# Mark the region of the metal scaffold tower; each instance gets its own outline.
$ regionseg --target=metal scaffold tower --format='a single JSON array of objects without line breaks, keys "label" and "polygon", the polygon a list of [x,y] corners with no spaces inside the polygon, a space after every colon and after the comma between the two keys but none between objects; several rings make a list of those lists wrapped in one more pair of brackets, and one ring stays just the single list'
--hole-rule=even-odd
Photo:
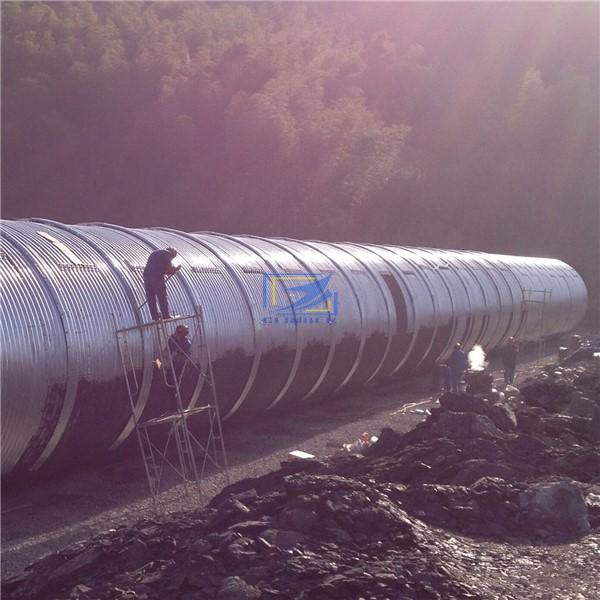
[{"label": "metal scaffold tower", "polygon": [[[129,398],[129,402],[155,512],[160,512],[160,498],[163,491],[165,468],[169,468],[184,484],[186,498],[191,501],[190,488],[195,489],[199,502],[202,498],[202,482],[209,468],[223,475],[225,483],[229,485],[229,476],[217,394],[211,358],[201,308],[197,306],[196,313],[148,323],[116,330],[116,338]],[[151,350],[154,367],[152,387],[158,386],[170,406],[164,413],[146,420],[142,419],[137,403],[141,388],[138,355]],[[173,334],[179,325],[187,327],[189,344],[178,344]],[[196,406],[200,391],[206,384],[210,389],[210,401]],[[197,427],[191,428],[189,423],[193,419]],[[140,350],[140,335],[143,343]]]},{"label": "metal scaffold tower", "polygon": [[552,290],[542,289],[522,289],[522,308],[528,321],[530,313],[535,311],[537,318],[532,324],[538,337],[532,343],[532,349],[537,359],[545,356],[546,350],[546,340],[543,334],[546,314],[546,303],[551,300]]}]

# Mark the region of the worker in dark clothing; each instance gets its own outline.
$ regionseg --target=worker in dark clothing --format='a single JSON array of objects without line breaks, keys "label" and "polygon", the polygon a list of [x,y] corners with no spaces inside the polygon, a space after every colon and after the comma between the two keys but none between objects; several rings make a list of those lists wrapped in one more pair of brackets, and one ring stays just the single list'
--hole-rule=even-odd
[{"label": "worker in dark clothing", "polygon": [[517,343],[513,337],[509,337],[507,343],[502,353],[502,359],[504,370],[504,382],[508,385],[513,383],[515,374],[518,353],[519,351]]},{"label": "worker in dark clothing", "polygon": [[453,351],[446,363],[450,371],[450,390],[454,393],[459,393],[459,386],[462,376],[468,365],[468,360],[466,355],[462,348],[460,343],[457,343],[454,347]]},{"label": "worker in dark clothing", "polygon": [[169,350],[174,360],[189,359],[191,348],[191,343],[188,338],[189,330],[187,326],[183,325],[176,326],[176,328],[174,333],[169,337],[168,344]]},{"label": "worker in dark clothing", "polygon": [[[157,250],[151,253],[147,261],[143,274],[145,291],[149,309],[153,320],[166,319],[170,318],[166,289],[165,276],[174,274],[179,270],[179,266],[175,267],[171,261],[177,256],[177,250],[170,247],[164,250]],[[160,314],[157,307],[157,298],[160,309]]]},{"label": "worker in dark clothing", "polygon": [[176,327],[175,332],[168,338],[168,348],[171,358],[173,371],[171,371],[171,364],[168,365],[167,381],[172,386],[175,382],[173,377],[173,373],[181,386],[182,378],[188,360],[191,360],[191,343],[188,337],[189,331],[188,327],[184,325],[180,325]]}]

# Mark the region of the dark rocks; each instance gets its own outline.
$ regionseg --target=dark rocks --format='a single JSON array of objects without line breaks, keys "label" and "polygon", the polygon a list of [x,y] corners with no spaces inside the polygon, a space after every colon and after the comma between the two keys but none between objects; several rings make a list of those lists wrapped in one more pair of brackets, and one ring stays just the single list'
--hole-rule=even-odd
[{"label": "dark rocks", "polygon": [[488,414],[493,423],[501,430],[505,432],[510,432],[515,430],[517,426],[517,421],[515,413],[507,406],[499,404],[495,404],[490,409]]},{"label": "dark rocks", "polygon": [[313,510],[307,509],[303,507],[295,507],[283,515],[282,516],[286,517],[293,529],[303,533],[308,533],[318,521],[318,514]]},{"label": "dark rocks", "polygon": [[471,487],[448,485],[427,485],[407,488],[403,491],[398,491],[397,496],[408,511],[417,515],[421,512],[421,517],[435,525],[472,534],[492,536],[515,536],[523,533],[518,522],[519,507],[518,500],[520,488],[516,488],[504,480],[496,478],[483,478]]},{"label": "dark rocks", "polygon": [[529,381],[520,387],[520,392],[529,406],[536,406],[552,412],[557,412],[568,405],[573,395],[573,389],[569,383],[563,379],[554,380],[549,376],[542,376],[538,379]]},{"label": "dark rocks", "polygon": [[564,414],[555,414],[542,417],[543,431],[552,436],[556,436],[565,431],[575,432],[581,434],[587,435],[591,434],[591,419],[586,419],[582,417],[574,417]]},{"label": "dark rocks", "polygon": [[479,458],[494,462],[501,462],[506,460],[507,454],[504,448],[504,444],[498,444],[495,440],[486,438],[473,438],[475,439],[466,440],[461,446],[461,462],[465,460],[465,457]]},{"label": "dark rocks", "polygon": [[260,536],[267,541],[273,546],[284,549],[289,549],[302,544],[306,541],[306,537],[302,534],[295,531],[288,530],[268,529]]},{"label": "dark rocks", "polygon": [[135,538],[125,546],[121,552],[121,554],[129,569],[133,570],[141,566],[150,560],[150,555],[148,547],[146,543],[140,539]]},{"label": "dark rocks", "polygon": [[447,437],[451,439],[463,438],[486,437],[501,437],[502,433],[487,416],[466,412],[454,412],[448,411],[441,414],[432,428],[433,432],[442,437]]},{"label": "dark rocks", "polygon": [[566,475],[583,482],[594,482],[600,481],[600,448],[591,448],[575,450],[571,450],[558,457],[555,462],[557,470]]},{"label": "dark rocks", "polygon": [[583,535],[590,530],[586,504],[579,488],[569,481],[533,484],[519,495],[520,511],[520,522],[530,531],[550,539],[561,539]]},{"label": "dark rocks", "polygon": [[70,594],[70,598],[74,600],[83,600],[89,597],[92,592],[93,592],[93,588],[82,584],[80,584],[73,587]]},{"label": "dark rocks", "polygon": [[262,595],[261,591],[255,587],[246,583],[244,580],[236,576],[225,577],[216,594],[216,600],[258,600]]},{"label": "dark rocks", "polygon": [[489,401],[484,398],[479,397],[468,394],[456,394],[448,392],[442,395],[439,399],[439,403],[442,408],[447,411],[458,412],[471,412],[484,415],[487,415],[491,404]]},{"label": "dark rocks", "polygon": [[[104,554],[101,548],[93,548],[75,556],[54,569],[48,576],[48,581],[52,583],[59,583],[72,577],[79,576],[90,570],[98,563]],[[123,551],[127,554],[127,546]]]},{"label": "dark rocks", "polygon": [[517,428],[520,432],[532,434],[544,432],[544,426],[542,421],[543,417],[547,414],[546,411],[539,407],[532,407],[527,406],[523,407],[520,407],[516,414],[517,420]]},{"label": "dark rocks", "polygon": [[390,454],[397,446],[401,438],[401,436],[390,428],[384,428],[379,436],[377,441],[369,447],[363,452],[364,455],[372,457],[382,456]]},{"label": "dark rocks", "polygon": [[516,436],[508,438],[503,445],[510,454],[521,460],[526,460],[531,462],[535,462],[546,456],[546,452],[549,450],[549,446],[543,440],[538,437],[527,434],[517,434]]},{"label": "dark rocks", "polygon": [[[526,395],[521,397],[516,387],[511,393],[511,407],[503,403],[492,404],[488,398],[465,394],[443,394],[440,398],[440,407],[431,411],[430,417],[413,431],[401,437],[395,448],[388,448],[388,456],[379,456],[376,461],[367,459],[351,466],[348,473],[369,474],[379,481],[401,483],[407,486],[398,497],[409,512],[429,522],[460,531],[481,535],[521,537],[546,539],[550,534],[525,513],[521,515],[519,495],[531,486],[543,483],[542,479],[556,476],[586,483],[600,481],[600,449],[595,441],[591,419],[584,416],[564,414],[568,407],[579,407],[577,412],[592,413],[596,402],[600,402],[600,387],[597,376],[580,369],[574,372],[543,373],[538,380],[530,380],[524,387]],[[557,527],[554,534],[557,538],[570,536],[577,528]],[[584,391],[577,387],[578,382],[586,386]],[[444,484],[433,489],[429,484]]]},{"label": "dark rocks", "polygon": [[[458,600],[477,597],[453,578],[440,562],[439,549],[430,543],[435,536],[422,524],[410,517],[392,497],[401,488],[338,476],[301,473],[287,474],[283,471],[270,479],[273,489],[269,494],[280,493],[286,497],[283,505],[268,515],[257,512],[258,498],[245,500],[252,506],[254,520],[243,520],[246,510],[232,511],[231,497],[224,493],[202,512],[172,515],[152,529],[140,524],[139,530],[151,530],[141,543],[134,534],[136,529],[122,529],[88,543],[66,562],[70,567],[52,587],[40,574],[48,571],[49,563],[36,565],[28,576],[4,591],[8,598],[84,598],[94,600],[118,598],[169,599],[214,598],[220,600],[243,600],[303,598],[405,598],[412,600],[425,597]],[[147,549],[154,549],[149,561],[134,570],[128,570],[133,557],[143,556]],[[234,519],[226,529],[215,526],[214,512],[228,512],[227,521]],[[285,528],[290,523],[307,532]],[[94,573],[85,570],[93,564]]]},{"label": "dark rocks", "polygon": [[460,468],[453,481],[456,485],[460,485],[467,486],[472,484],[485,477],[495,477],[504,479],[510,481],[514,480],[518,478],[518,471],[507,464],[491,462],[484,459],[472,459],[465,462]]},{"label": "dark rocks", "polygon": [[445,411],[473,413],[489,417],[497,428],[503,431],[514,431],[517,425],[516,417],[514,413],[508,406],[501,404],[495,404],[485,397],[479,397],[467,394],[458,394],[446,393],[440,397],[439,401],[440,405]]},{"label": "dark rocks", "polygon": [[600,411],[600,405],[589,398],[584,396],[577,396],[571,400],[565,411],[568,415],[588,418],[593,419]]}]

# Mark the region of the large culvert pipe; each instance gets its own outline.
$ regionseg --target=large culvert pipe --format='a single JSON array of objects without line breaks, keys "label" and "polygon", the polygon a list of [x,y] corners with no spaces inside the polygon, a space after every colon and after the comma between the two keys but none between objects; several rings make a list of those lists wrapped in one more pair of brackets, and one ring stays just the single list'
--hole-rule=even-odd
[{"label": "large culvert pipe", "polygon": [[[116,345],[115,330],[149,321],[148,307],[137,310],[144,299],[142,271],[150,251],[174,245],[182,258],[182,269],[169,283],[170,302],[176,314],[187,315],[202,306],[223,415],[252,414],[291,402],[301,402],[429,366],[445,357],[455,343],[481,344],[488,350],[503,344],[510,335],[528,341],[573,329],[586,310],[586,285],[571,267],[555,259],[513,257],[471,252],[344,243],[313,242],[204,233],[187,233],[166,229],[131,229],[107,224],[67,225],[41,219],[1,222],[0,275],[2,279],[2,473],[34,471],[47,464],[61,465],[76,458],[81,461],[121,445],[133,430],[123,372]],[[132,352],[140,383],[135,405],[142,416],[159,411],[161,394],[151,351],[140,337]],[[310,309],[297,302],[304,292],[292,289],[302,282],[318,287],[323,296]],[[319,312],[319,301],[326,307],[326,316]]]}]

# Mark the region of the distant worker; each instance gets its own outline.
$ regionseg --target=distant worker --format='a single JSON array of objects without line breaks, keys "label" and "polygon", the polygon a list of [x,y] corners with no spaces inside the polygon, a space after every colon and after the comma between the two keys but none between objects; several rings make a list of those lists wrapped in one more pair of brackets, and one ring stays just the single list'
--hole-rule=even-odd
[{"label": "distant worker", "polygon": [[450,391],[454,393],[460,393],[460,383],[462,376],[468,365],[468,360],[466,355],[462,348],[461,344],[457,343],[454,347],[453,351],[446,363],[450,372]]},{"label": "distant worker", "polygon": [[514,337],[509,337],[506,345],[502,352],[502,361],[504,369],[504,382],[508,385],[512,385],[514,380],[515,373],[519,349]]},{"label": "distant worker", "polygon": [[[166,319],[171,318],[169,312],[166,289],[165,276],[174,274],[181,268],[178,266],[174,266],[172,261],[177,255],[177,250],[171,247],[164,250],[157,250],[151,253],[144,269],[143,275],[146,297],[151,316],[153,320]],[[157,298],[160,309],[160,313],[158,312],[157,303]]]}]

